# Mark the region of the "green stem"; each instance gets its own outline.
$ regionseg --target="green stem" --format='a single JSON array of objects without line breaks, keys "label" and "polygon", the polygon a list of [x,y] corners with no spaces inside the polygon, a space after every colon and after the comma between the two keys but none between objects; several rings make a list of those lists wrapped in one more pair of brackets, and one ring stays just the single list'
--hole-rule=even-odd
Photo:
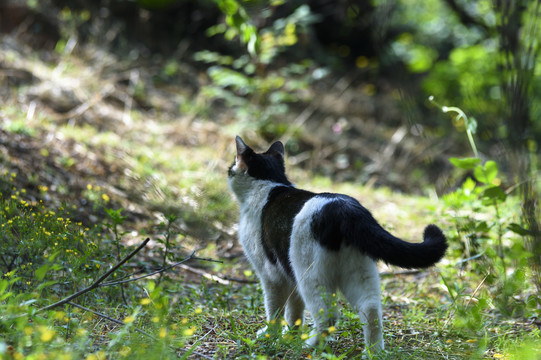
[{"label": "green stem", "polygon": [[506,282],[507,271],[506,267],[504,253],[503,243],[502,236],[503,238],[503,233],[501,217],[499,210],[498,204],[496,200],[493,200],[493,205],[495,209],[498,226],[498,255],[500,259],[503,270],[504,285]]},{"label": "green stem", "polygon": [[479,156],[473,137],[470,127],[469,120],[467,116],[460,108],[456,107],[454,107],[442,106],[441,108],[444,113],[450,112],[454,112],[458,113],[456,119],[459,120],[460,118],[464,119],[466,126],[466,130],[470,144],[474,153],[475,157],[479,158]]}]

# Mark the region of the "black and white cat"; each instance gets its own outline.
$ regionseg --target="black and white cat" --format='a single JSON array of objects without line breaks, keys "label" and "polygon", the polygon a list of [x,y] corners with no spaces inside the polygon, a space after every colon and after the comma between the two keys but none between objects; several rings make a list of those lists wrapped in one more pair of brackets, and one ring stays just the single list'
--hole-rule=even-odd
[{"label": "black and white cat", "polygon": [[336,316],[330,298],[339,289],[356,310],[362,323],[366,347],[373,351],[383,349],[382,322],[379,275],[376,262],[380,260],[405,268],[425,268],[433,265],[443,257],[447,248],[446,238],[436,225],[428,225],[424,231],[424,241],[420,243],[408,243],[394,236],[381,227],[368,211],[356,200],[346,195],[329,193],[318,194],[296,188],[286,177],[284,162],[284,148],[281,142],[276,142],[264,153],[256,153],[237,136],[236,141],[237,155],[234,163],[228,170],[228,182],[240,205],[239,239],[262,284],[264,296],[267,321],[284,313],[286,322],[291,326],[303,317],[305,306],[312,315],[315,326],[311,337],[307,340],[310,345],[316,344],[323,333],[334,323]]}]

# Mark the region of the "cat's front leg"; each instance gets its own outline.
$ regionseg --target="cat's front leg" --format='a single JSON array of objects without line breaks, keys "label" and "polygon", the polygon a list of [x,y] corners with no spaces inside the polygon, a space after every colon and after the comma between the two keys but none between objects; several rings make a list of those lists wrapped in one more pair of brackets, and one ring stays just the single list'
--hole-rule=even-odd
[{"label": "cat's front leg", "polygon": [[256,337],[262,337],[267,333],[268,327],[269,326],[264,326],[263,328],[259,329],[256,333]]},{"label": "cat's front leg", "polygon": [[[264,302],[267,322],[269,323],[273,320],[279,318],[284,312],[284,308],[289,294],[290,288],[287,283],[286,279],[270,279],[266,277],[261,277],[261,282],[264,295]],[[268,329],[268,325],[256,332],[258,337],[265,334]],[[283,281],[276,281],[281,280]]]}]

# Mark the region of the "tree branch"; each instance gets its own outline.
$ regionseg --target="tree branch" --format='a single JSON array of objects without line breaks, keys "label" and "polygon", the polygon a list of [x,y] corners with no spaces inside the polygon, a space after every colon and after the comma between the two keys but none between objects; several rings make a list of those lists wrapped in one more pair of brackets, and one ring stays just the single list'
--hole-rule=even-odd
[{"label": "tree branch", "polygon": [[147,238],[135,249],[123,259],[104,274],[88,287],[69,296],[57,302],[43,308],[37,310],[37,312],[42,312],[67,303],[79,296],[88,292],[94,289],[99,286],[99,284],[115,271],[144,247],[150,240],[150,238]]},{"label": "tree branch", "polygon": [[122,280],[109,282],[98,285],[101,286],[108,286],[121,284],[139,280],[140,279],[152,276],[153,275],[161,273],[173,268],[185,262],[194,258],[194,255],[196,251],[194,250],[188,257],[182,260],[167,267],[163,268],[160,269],[150,273],[133,278]]},{"label": "tree branch", "polygon": [[487,34],[491,34],[492,29],[480,19],[476,18],[471,15],[464,9],[460,7],[456,0],[444,0],[447,4],[455,13],[458,17],[460,21],[463,25],[469,26],[473,25],[478,27],[484,30]]},{"label": "tree branch", "polygon": [[180,261],[168,266],[164,268],[159,269],[148,274],[143,275],[133,278],[122,280],[115,281],[99,284],[99,286],[109,286],[121,284],[139,280],[140,279],[152,276],[156,274],[162,273],[173,268],[178,266],[183,263],[190,260],[198,260],[205,261],[222,263],[222,261],[208,258],[202,258],[194,256],[197,250],[194,250],[188,257]]}]

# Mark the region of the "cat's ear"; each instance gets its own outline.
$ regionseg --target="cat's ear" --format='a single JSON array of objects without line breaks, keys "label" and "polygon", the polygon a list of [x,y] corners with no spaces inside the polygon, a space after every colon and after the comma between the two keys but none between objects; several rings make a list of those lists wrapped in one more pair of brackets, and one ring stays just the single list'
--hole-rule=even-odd
[{"label": "cat's ear", "polygon": [[247,171],[248,167],[246,162],[245,159],[246,155],[249,155],[249,152],[252,151],[250,147],[244,143],[244,141],[238,136],[236,136],[236,146],[237,152],[235,160],[235,164],[237,168],[243,170],[243,171]]},{"label": "cat's ear", "polygon": [[277,141],[273,143],[267,151],[267,153],[271,153],[275,152],[279,153],[283,158],[285,153],[284,146],[281,141]]},{"label": "cat's ear", "polygon": [[241,155],[245,153],[249,148],[240,137],[241,136],[236,136],[236,143],[237,155]]}]

